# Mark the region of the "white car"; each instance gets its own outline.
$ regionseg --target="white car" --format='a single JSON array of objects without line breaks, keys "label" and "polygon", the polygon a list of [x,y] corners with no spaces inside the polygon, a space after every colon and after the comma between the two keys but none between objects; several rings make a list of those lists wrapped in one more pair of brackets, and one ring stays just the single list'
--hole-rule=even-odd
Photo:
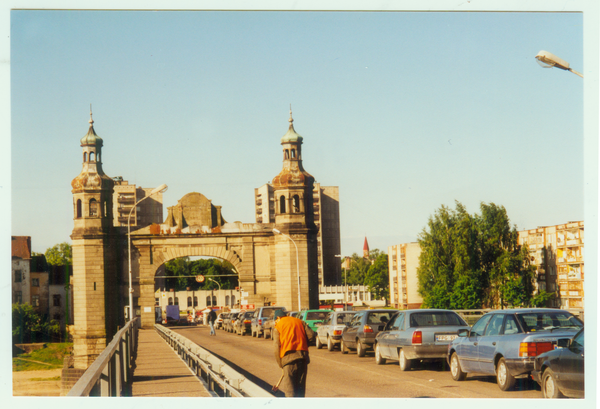
[{"label": "white car", "polygon": [[334,311],[329,314],[323,323],[318,326],[316,337],[316,347],[319,349],[326,345],[329,351],[333,351],[336,345],[340,344],[342,332],[348,322],[350,322],[352,318],[356,313],[355,311]]}]

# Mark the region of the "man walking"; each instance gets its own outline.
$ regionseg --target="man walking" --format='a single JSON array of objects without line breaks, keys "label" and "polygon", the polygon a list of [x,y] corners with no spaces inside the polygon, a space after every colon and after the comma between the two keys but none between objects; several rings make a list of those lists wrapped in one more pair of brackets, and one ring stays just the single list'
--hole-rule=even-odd
[{"label": "man walking", "polygon": [[307,366],[310,361],[308,350],[309,344],[315,340],[315,335],[305,322],[293,317],[288,317],[283,310],[276,310],[274,314],[275,325],[272,336],[274,343],[274,347],[275,357],[278,364],[283,371],[282,379],[279,388],[287,397],[305,397]]},{"label": "man walking", "polygon": [[217,318],[217,316],[214,310],[211,309],[211,310],[208,315],[208,320],[210,328],[210,333],[209,335],[213,336],[217,336],[216,335],[214,327],[214,324]]}]

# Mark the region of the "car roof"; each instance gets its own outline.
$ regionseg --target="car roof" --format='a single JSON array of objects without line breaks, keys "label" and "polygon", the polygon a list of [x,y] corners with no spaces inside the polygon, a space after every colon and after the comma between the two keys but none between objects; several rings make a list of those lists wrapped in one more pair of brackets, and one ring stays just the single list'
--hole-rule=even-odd
[{"label": "car roof", "polygon": [[560,309],[546,308],[515,308],[511,309],[495,310],[487,312],[486,314],[495,313],[513,314],[514,313],[524,313],[547,312],[558,312],[569,313],[568,311]]}]

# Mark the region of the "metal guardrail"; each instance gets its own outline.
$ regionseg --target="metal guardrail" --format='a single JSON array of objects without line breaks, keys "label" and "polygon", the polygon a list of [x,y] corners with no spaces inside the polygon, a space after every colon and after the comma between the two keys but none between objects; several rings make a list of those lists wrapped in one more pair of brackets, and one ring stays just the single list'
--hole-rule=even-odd
[{"label": "metal guardrail", "polygon": [[155,324],[155,328],[160,336],[174,349],[196,376],[202,379],[210,392],[217,396],[224,397],[266,397],[273,398],[273,395],[257,385],[213,355],[209,352],[183,336],[170,330],[159,324]]},{"label": "metal guardrail", "polygon": [[110,343],[86,371],[71,389],[66,396],[131,396],[131,387],[133,375],[133,370],[132,366],[138,332],[137,323],[138,317],[131,320],[114,337]]}]

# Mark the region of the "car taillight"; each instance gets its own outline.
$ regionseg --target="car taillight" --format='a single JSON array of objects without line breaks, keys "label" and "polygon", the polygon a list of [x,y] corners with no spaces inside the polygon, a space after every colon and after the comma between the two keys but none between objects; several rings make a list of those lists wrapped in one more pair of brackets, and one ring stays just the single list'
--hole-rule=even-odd
[{"label": "car taillight", "polygon": [[363,330],[364,333],[372,333],[374,332],[372,328],[368,325],[364,325]]},{"label": "car taillight", "polygon": [[333,333],[334,336],[337,336],[342,334],[342,331],[340,330],[334,330]]},{"label": "car taillight", "polygon": [[519,357],[534,357],[553,349],[553,346],[551,342],[521,342],[519,349]]},{"label": "car taillight", "polygon": [[415,331],[414,330],[412,337],[412,344],[422,344],[422,332],[419,330]]},{"label": "car taillight", "polygon": [[252,322],[249,320],[244,320],[244,324],[249,324]]},{"label": "car taillight", "polygon": [[262,319],[259,319],[258,321],[258,325],[262,325]]}]

